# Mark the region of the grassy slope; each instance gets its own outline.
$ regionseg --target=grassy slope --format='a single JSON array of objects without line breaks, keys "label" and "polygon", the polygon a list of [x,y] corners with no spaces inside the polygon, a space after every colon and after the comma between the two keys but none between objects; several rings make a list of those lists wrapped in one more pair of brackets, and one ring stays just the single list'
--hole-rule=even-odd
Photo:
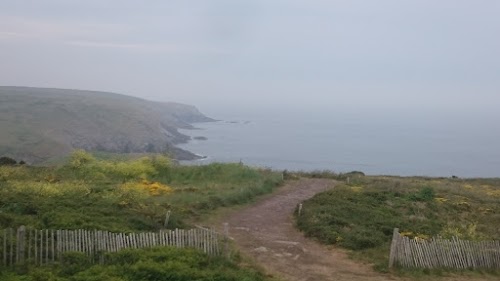
[{"label": "grassy slope", "polygon": [[67,165],[56,167],[48,167],[0,166],[0,229],[7,227],[15,227],[22,224],[39,228],[63,228],[74,229],[79,228],[100,229],[114,231],[129,231],[152,230],[161,228],[165,214],[171,210],[172,216],[169,227],[173,228],[185,226],[185,221],[222,206],[229,206],[247,202],[256,196],[270,192],[281,183],[281,175],[269,170],[257,169],[237,164],[212,164],[204,166],[181,166],[170,164],[166,158],[159,155],[123,161],[117,160],[99,160],[86,153],[75,152]]},{"label": "grassy slope", "polygon": [[297,218],[297,225],[307,235],[313,237],[326,244],[336,244],[353,251],[353,256],[374,264],[376,268],[383,271],[387,270],[389,247],[393,228],[399,227],[401,232],[411,237],[417,236],[425,239],[437,235],[445,237],[457,236],[466,239],[500,239],[498,228],[500,224],[500,179],[455,179],[380,177],[356,177],[347,184],[340,184],[333,190],[317,195],[304,203],[302,216]]},{"label": "grassy slope", "polygon": [[6,155],[36,163],[70,152],[74,148],[81,148],[117,152],[140,151],[163,151],[175,143],[184,141],[188,138],[178,133],[177,128],[191,128],[190,122],[212,120],[199,113],[194,107],[180,104],[152,102],[137,98],[111,93],[71,90],[18,87],[0,87],[0,155]]},{"label": "grassy slope", "polygon": [[[175,166],[161,155],[125,160],[100,160],[80,151],[74,153],[66,165],[55,167],[0,166],[0,229],[22,225],[39,228],[60,229],[100,229],[114,231],[139,231],[161,229],[166,211],[172,212],[168,228],[189,227],[187,221],[223,206],[230,206],[248,202],[260,195],[273,191],[282,181],[281,174],[268,170],[252,168],[237,164],[212,164],[205,166]],[[110,258],[111,262],[103,266],[85,264],[78,256],[68,257],[68,263],[40,268],[20,268],[16,271],[0,269],[0,280],[264,280],[265,276],[249,266],[241,266],[238,261],[213,260],[197,252],[172,249],[159,249],[154,251],[138,250],[115,254]]]}]

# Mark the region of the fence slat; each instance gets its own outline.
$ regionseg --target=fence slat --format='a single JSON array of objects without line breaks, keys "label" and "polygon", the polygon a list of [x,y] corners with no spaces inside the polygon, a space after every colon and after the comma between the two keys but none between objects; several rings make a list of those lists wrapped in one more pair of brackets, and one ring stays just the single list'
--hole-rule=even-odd
[{"label": "fence slat", "polygon": [[31,228],[28,232],[28,256],[27,254],[28,261],[31,261],[31,257],[32,243],[32,231]]},{"label": "fence slat", "polygon": [[[439,268],[462,269],[475,269],[479,268],[492,269],[496,269],[500,268],[500,241],[472,241],[464,240],[454,237],[451,239],[433,238],[427,241],[412,239],[400,235],[398,231],[394,229],[389,256],[389,267],[398,266],[410,268]],[[217,254],[219,247],[214,247],[212,243],[217,243],[217,232],[211,231],[207,234],[207,230],[202,230],[204,236],[202,242],[201,249],[205,252],[211,254]]]},{"label": "fence slat", "polygon": [[[9,266],[20,264],[43,265],[62,261],[64,253],[72,251],[80,252],[87,256],[89,261],[103,263],[105,254],[131,248],[148,248],[162,246],[181,248],[195,248],[209,255],[218,255],[226,253],[226,249],[220,249],[219,240],[220,234],[213,229],[200,228],[190,229],[161,230],[157,232],[125,233],[114,233],[106,231],[95,230],[91,231],[82,229],[69,230],[31,229],[22,226],[16,229],[8,228],[0,230],[0,244],[1,248],[0,255],[0,265]],[[489,263],[496,264],[496,252],[490,251]]]}]

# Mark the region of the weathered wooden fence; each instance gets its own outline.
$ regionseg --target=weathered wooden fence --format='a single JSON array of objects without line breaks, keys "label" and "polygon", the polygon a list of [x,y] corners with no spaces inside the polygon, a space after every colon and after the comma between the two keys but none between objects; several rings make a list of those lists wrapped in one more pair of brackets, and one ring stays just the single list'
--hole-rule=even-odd
[{"label": "weathered wooden fence", "polygon": [[500,241],[474,241],[462,240],[457,238],[449,239],[434,238],[429,240],[413,239],[400,235],[398,228],[394,229],[393,239],[391,245],[389,267],[397,266],[409,268],[439,268],[462,269],[475,269],[479,268],[494,269],[500,268]]},{"label": "weathered wooden fence", "polygon": [[227,251],[227,232],[223,235],[218,233],[214,230],[200,227],[188,230],[183,229],[167,230],[156,232],[130,233],[115,233],[97,230],[44,230],[28,229],[22,226],[15,230],[11,228],[0,231],[0,266],[10,266],[18,264],[26,264],[41,265],[62,260],[64,252],[81,252],[88,256],[92,262],[102,262],[106,253],[116,252],[123,249],[132,248],[136,249],[160,246],[172,246],[182,248],[188,247],[198,249],[209,255],[220,255]]}]

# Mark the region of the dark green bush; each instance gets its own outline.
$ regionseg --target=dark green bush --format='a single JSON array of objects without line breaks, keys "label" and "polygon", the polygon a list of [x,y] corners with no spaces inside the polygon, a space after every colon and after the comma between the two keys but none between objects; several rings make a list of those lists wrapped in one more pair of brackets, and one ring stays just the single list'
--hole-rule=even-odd
[{"label": "dark green bush", "polygon": [[410,193],[409,199],[413,201],[431,201],[433,200],[435,196],[435,192],[433,188],[431,187],[425,187],[415,193],[411,194]]},{"label": "dark green bush", "polygon": [[9,157],[7,157],[3,156],[5,157],[0,157],[0,166],[9,166],[16,165],[17,163],[17,161]]}]

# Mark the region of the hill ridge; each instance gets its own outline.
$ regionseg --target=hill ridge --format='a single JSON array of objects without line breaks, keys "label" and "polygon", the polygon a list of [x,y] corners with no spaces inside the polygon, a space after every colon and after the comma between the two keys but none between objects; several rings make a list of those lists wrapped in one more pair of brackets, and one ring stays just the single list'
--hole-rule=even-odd
[{"label": "hill ridge", "polygon": [[178,128],[189,129],[193,128],[192,123],[201,122],[209,122],[214,120],[200,113],[196,107],[174,102],[157,102],[116,93],[84,90],[7,86],[0,86],[0,155],[4,155],[35,164],[41,163],[64,155],[75,149],[123,153],[134,152],[163,152],[170,153],[178,160],[197,159],[196,155],[178,148],[174,145],[188,141],[189,137],[178,132]]}]

